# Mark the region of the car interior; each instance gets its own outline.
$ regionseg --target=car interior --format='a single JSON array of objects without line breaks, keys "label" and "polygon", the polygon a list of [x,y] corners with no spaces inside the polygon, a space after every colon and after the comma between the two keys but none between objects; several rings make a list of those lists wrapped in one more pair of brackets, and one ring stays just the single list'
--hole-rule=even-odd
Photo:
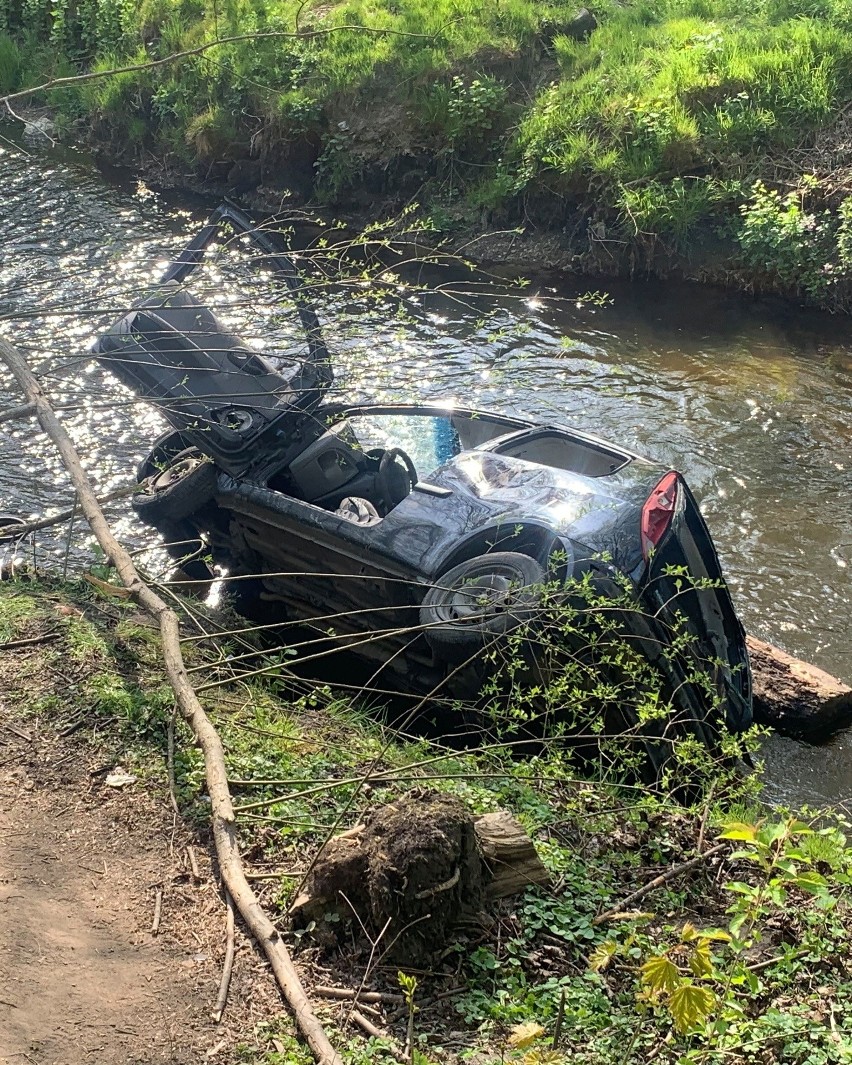
[{"label": "car interior", "polygon": [[327,429],[267,482],[269,488],[337,513],[360,524],[372,524],[384,517],[407,497],[429,475],[460,452],[475,449],[487,450],[532,464],[543,465],[590,477],[611,475],[631,460],[624,452],[553,429],[534,429],[516,421],[487,415],[386,411],[355,411]]}]

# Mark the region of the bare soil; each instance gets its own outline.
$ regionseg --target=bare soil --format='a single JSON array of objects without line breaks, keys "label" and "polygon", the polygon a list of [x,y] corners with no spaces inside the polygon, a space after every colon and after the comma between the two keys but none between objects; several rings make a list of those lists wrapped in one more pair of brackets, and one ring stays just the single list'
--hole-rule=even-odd
[{"label": "bare soil", "polygon": [[[36,647],[0,652],[0,1065],[41,1065],[186,1063],[234,1061],[237,1044],[252,1044],[255,1025],[282,1010],[264,963],[239,931],[229,1007],[220,1026],[212,1020],[225,946],[225,910],[206,846],[171,810],[167,791],[142,780],[117,788],[106,783],[120,756],[113,739],[83,728],[63,737],[47,720],[21,716],[20,707],[30,680],[33,693],[53,684]],[[160,932],[151,932],[157,891],[163,892]],[[193,874],[187,846],[192,846],[200,876]]]}]

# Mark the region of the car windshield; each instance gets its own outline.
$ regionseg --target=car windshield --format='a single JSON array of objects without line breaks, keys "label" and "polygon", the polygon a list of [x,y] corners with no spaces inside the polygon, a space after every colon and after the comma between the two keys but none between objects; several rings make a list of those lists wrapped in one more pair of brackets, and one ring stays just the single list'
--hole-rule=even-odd
[{"label": "car windshield", "polygon": [[464,412],[438,413],[400,411],[396,412],[372,412],[353,415],[346,420],[363,450],[401,448],[410,456],[421,478],[426,477],[463,450],[469,450],[521,427],[511,420]]}]

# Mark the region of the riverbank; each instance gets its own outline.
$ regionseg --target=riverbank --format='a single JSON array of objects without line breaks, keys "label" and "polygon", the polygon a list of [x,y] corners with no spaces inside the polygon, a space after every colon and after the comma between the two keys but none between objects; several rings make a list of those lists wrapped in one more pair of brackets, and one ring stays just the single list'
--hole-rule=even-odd
[{"label": "riverbank", "polygon": [[[356,698],[282,675],[231,683],[228,656],[252,646],[253,635],[236,629],[234,617],[195,605],[185,619],[191,670],[224,743],[243,856],[265,903],[293,944],[302,976],[347,1064],[394,1061],[385,1039],[368,1040],[350,1021],[348,1004],[323,1002],[318,983],[374,992],[369,1015],[377,1029],[402,1045],[410,1021],[399,1004],[398,970],[354,923],[336,947],[335,927],[292,934],[286,913],[302,874],[333,827],[354,824],[382,804],[435,791],[453,796],[477,813],[507,808],[524,824],[551,876],[550,886],[530,888],[457,930],[447,948],[416,978],[413,1032],[419,1065],[452,1065],[463,1060],[544,1062],[553,1042],[571,1062],[636,1065],[650,1058],[671,1065],[690,1054],[720,1056],[733,1063],[796,1061],[836,1062],[848,1057],[852,978],[846,957],[852,918],[848,888],[852,854],[831,814],[808,825],[761,806],[750,788],[720,775],[713,793],[688,810],[661,796],[578,777],[556,746],[528,759],[512,759],[499,744],[465,752],[395,731],[374,706],[369,714]],[[12,846],[32,810],[63,807],[61,839],[49,839],[62,863],[74,857],[74,841],[85,837],[85,862],[98,890],[119,868],[135,903],[113,931],[140,940],[150,964],[154,938],[146,930],[160,884],[166,962],[189,970],[192,980],[176,984],[170,1008],[196,1010],[194,1027],[175,1029],[169,1061],[200,1051],[224,1063],[308,1065],[251,946],[239,933],[231,1006],[220,1029],[200,1017],[215,996],[225,917],[205,852],[208,815],[200,756],[178,721],[170,760],[171,697],[162,673],[158,636],[128,600],[82,581],[22,581],[0,582],[0,617],[3,768],[16,800]],[[178,815],[173,860],[163,861],[155,876],[136,868],[168,836],[170,763]],[[47,1022],[69,992],[64,980],[46,980],[39,1000],[44,1054],[51,1050]],[[127,1060],[156,1061],[146,1028],[135,1045],[133,1017],[126,1018],[120,1048]],[[4,957],[9,987],[16,988],[26,960],[23,948]],[[188,843],[196,845],[200,875],[179,859]],[[105,973],[103,959],[92,961],[92,973]],[[629,900],[642,887],[641,904]]]},{"label": "riverbank", "polygon": [[[414,204],[421,224],[462,244],[477,236],[476,255],[597,274],[685,277],[789,296],[835,311],[852,307],[852,173],[847,106],[852,98],[852,47],[845,12],[827,0],[788,0],[745,7],[723,0],[624,5],[604,0],[586,14],[541,0],[512,0],[503,4],[406,2],[366,6],[358,0],[311,9],[290,0],[202,9],[191,0],[150,0],[132,11],[110,4],[35,1],[23,8],[0,0],[0,94],[72,74],[130,67],[125,73],[45,90],[35,100],[54,110],[59,134],[86,139],[117,163],[156,168],[175,183],[201,180],[269,207],[318,203],[338,212],[384,217]],[[505,252],[505,230],[523,229]]]}]

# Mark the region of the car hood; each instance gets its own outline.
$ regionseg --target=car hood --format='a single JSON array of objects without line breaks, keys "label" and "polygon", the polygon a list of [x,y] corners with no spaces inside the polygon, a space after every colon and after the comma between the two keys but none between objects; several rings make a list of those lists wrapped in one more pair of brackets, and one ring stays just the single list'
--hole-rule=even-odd
[{"label": "car hood", "polygon": [[[306,416],[318,406],[333,379],[331,362],[315,311],[306,298],[298,271],[273,232],[255,227],[244,213],[224,204],[168,267],[156,291],[119,319],[96,341],[92,351],[120,380],[142,398],[154,404],[172,425],[229,474],[240,477],[265,449],[280,450],[305,433]],[[225,225],[244,235],[260,250],[262,267],[274,267],[287,286],[308,346],[308,355],[291,376],[284,376],[274,365],[221,323],[210,309],[196,299],[184,286],[187,278],[201,263],[205,249]]]}]

